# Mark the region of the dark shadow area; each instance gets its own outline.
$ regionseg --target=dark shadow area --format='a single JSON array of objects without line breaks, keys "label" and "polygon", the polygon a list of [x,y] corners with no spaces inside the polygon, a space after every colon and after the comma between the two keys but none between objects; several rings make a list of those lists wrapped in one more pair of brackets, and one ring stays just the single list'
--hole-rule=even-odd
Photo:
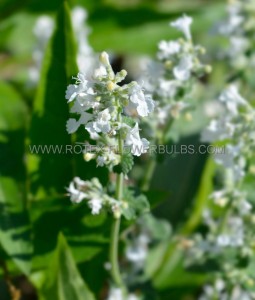
[{"label": "dark shadow area", "polygon": [[[194,144],[194,148],[197,153],[191,154],[178,153],[175,156],[166,154],[162,163],[158,165],[154,174],[151,185],[151,188],[169,192],[170,196],[154,210],[155,215],[161,218],[168,219],[173,226],[175,227],[183,221],[188,211],[191,209],[194,202],[194,198],[197,192],[208,154],[202,154],[198,153],[199,146],[201,146],[198,135],[195,135],[181,139],[177,144],[175,152],[181,151],[181,145],[189,146]],[[169,151],[172,151],[171,144],[169,144]]]}]

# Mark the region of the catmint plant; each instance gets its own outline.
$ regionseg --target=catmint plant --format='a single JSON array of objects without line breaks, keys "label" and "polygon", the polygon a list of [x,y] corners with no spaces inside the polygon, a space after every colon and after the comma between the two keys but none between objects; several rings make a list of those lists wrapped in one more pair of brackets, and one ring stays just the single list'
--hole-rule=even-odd
[{"label": "catmint plant", "polygon": [[170,23],[170,26],[178,30],[183,33],[184,37],[174,41],[161,41],[158,46],[157,60],[149,64],[147,72],[147,78],[144,79],[146,88],[151,94],[155,102],[155,109],[153,115],[152,122],[150,119],[150,136],[160,142],[166,142],[166,135],[173,121],[178,118],[182,112],[186,112],[191,106],[189,101],[192,96],[192,92],[196,81],[207,73],[211,71],[211,67],[203,64],[200,60],[200,56],[205,54],[205,50],[202,46],[193,44],[190,28],[193,21],[191,17],[184,15],[175,21]]},{"label": "catmint plant", "polygon": [[[196,234],[188,252],[188,264],[198,263],[202,264],[209,260],[221,260],[222,264],[218,266],[220,275],[224,277],[224,286],[217,290],[217,282],[214,287],[205,287],[204,295],[200,299],[215,299],[215,293],[222,294],[222,299],[243,299],[233,296],[236,293],[241,295],[244,292],[236,291],[237,285],[233,283],[233,278],[239,278],[239,284],[242,272],[242,267],[238,268],[238,262],[247,261],[246,265],[249,265],[249,260],[253,253],[254,241],[252,229],[254,225],[253,200],[252,195],[247,192],[246,184],[254,174],[251,167],[254,163],[255,137],[255,111],[249,103],[239,94],[238,89],[235,85],[231,85],[220,94],[219,99],[222,106],[222,112],[217,118],[212,120],[209,125],[202,133],[202,140],[208,142],[220,145],[225,145],[225,153],[218,153],[213,157],[222,175],[222,181],[220,187],[211,194],[208,207],[205,210],[203,216],[203,223],[207,230],[205,235]],[[246,276],[240,288],[248,295],[250,292],[248,282],[253,282],[254,278],[253,274],[244,273]],[[227,260],[231,252],[233,260]],[[247,300],[253,298],[247,296]]]},{"label": "catmint plant", "polygon": [[[122,216],[129,220],[150,209],[148,203],[143,195],[138,196],[124,186],[124,178],[133,167],[133,156],[139,156],[147,151],[149,144],[148,140],[140,137],[139,121],[141,117],[146,117],[153,111],[154,103],[150,96],[145,95],[141,87],[135,82],[121,85],[128,73],[124,70],[115,74],[110,64],[108,54],[104,51],[100,56],[100,66],[94,72],[93,76],[86,76],[81,73],[74,77],[75,83],[68,86],[66,92],[66,98],[71,107],[70,111],[72,116],[67,122],[67,130],[70,134],[75,133],[80,126],[91,138],[85,144],[84,157],[87,161],[95,159],[97,166],[107,167],[109,171],[116,174],[116,185],[114,194],[105,187],[95,178],[85,181],[77,177],[71,182],[68,191],[72,202],[77,203],[85,200],[93,215],[100,214],[103,210],[112,214],[113,222],[110,251],[110,268],[113,282],[113,286],[110,292],[109,299],[114,299],[116,293],[120,293],[119,299],[138,299],[133,296],[127,296],[127,291],[118,264],[118,245],[120,222]],[[125,113],[132,110],[135,117],[131,118]]]},{"label": "catmint plant", "polygon": [[218,57],[225,60],[231,68],[231,71],[229,75],[229,81],[241,81],[244,86],[251,85],[250,83],[252,79],[252,71],[255,64],[254,41],[253,43],[254,32],[253,32],[255,23],[254,18],[255,8],[255,4],[254,0],[232,0],[227,2],[227,15],[224,20],[223,20],[217,24],[217,32],[227,40],[227,47],[220,51]]},{"label": "catmint plant", "polygon": [[[171,27],[183,33],[184,37],[173,41],[162,40],[158,46],[157,60],[149,62],[146,72],[146,76],[141,78],[145,88],[155,101],[155,108],[150,119],[145,119],[143,123],[148,137],[155,145],[167,143],[170,129],[176,119],[180,118],[181,115],[185,115],[186,119],[190,120],[192,117],[189,111],[193,109],[192,100],[195,88],[200,78],[211,72],[211,67],[202,63],[199,57],[205,54],[205,49],[199,45],[194,45],[191,32],[191,25],[194,19],[184,14],[182,17],[170,23]],[[147,171],[142,184],[142,189],[147,190],[156,164],[155,162],[156,158],[152,155],[147,167]]]},{"label": "catmint plant", "polygon": [[[77,64],[81,72],[87,73],[91,73],[94,66],[96,62],[96,55],[91,47],[88,42],[88,36],[90,32],[89,28],[86,24],[87,12],[83,7],[77,6],[72,9],[71,14],[71,18],[75,36],[77,43]],[[45,50],[48,42],[52,35],[54,27],[54,21],[52,17],[48,15],[43,15],[38,18],[33,29],[33,32],[36,39],[36,43],[35,48],[33,52],[33,57],[34,65],[29,68],[29,78],[30,84],[35,85],[39,80],[41,67],[44,55]]]}]

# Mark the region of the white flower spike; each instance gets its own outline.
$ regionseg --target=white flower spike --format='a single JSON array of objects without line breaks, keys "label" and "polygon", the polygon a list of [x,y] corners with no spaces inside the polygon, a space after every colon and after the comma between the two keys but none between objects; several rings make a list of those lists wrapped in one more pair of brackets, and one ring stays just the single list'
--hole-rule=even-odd
[{"label": "white flower spike", "polygon": [[183,16],[175,21],[170,23],[171,26],[175,28],[184,33],[185,37],[189,40],[191,40],[191,36],[190,27],[193,21],[194,20],[190,17],[186,15],[183,15]]}]

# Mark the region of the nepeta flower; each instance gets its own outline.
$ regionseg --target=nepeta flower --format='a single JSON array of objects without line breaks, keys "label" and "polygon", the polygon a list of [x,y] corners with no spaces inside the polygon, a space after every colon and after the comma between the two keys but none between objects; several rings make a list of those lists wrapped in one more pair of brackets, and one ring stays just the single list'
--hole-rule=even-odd
[{"label": "nepeta flower", "polygon": [[[156,141],[164,139],[163,135],[169,130],[168,125],[172,123],[172,120],[176,119],[191,107],[189,103],[191,99],[194,99],[193,94],[195,91],[195,86],[197,79],[205,74],[210,72],[211,68],[200,61],[200,55],[205,53],[205,49],[198,45],[193,45],[191,40],[190,27],[193,19],[187,16],[183,16],[175,22],[171,23],[172,26],[177,28],[185,33],[186,39],[181,39],[174,41],[161,41],[158,46],[157,61],[150,64],[147,70],[147,77],[141,78],[147,91],[155,101],[155,107],[153,117],[145,121],[148,135]],[[147,113],[146,109],[143,115]]]},{"label": "nepeta flower", "polygon": [[91,211],[93,215],[99,214],[101,209],[102,209],[103,205],[102,200],[98,198],[92,198],[92,199],[88,201],[88,205],[91,209]]},{"label": "nepeta flower", "polygon": [[139,156],[143,153],[146,153],[148,148],[149,148],[149,143],[147,139],[143,138],[141,139],[140,137],[138,123],[136,123],[134,127],[128,131],[127,135],[125,139],[125,143],[126,145],[131,147],[131,153],[134,155]]},{"label": "nepeta flower", "polygon": [[[125,140],[127,145],[131,146],[134,155],[140,155],[148,149],[148,141],[140,138],[138,122],[133,130],[127,123],[120,121],[118,115],[128,111],[128,109],[134,109],[138,116],[145,117],[154,110],[154,103],[151,96],[145,94],[140,86],[135,82],[121,86],[117,83],[122,82],[128,73],[124,70],[116,74],[114,74],[109,61],[109,57],[107,53],[103,52],[100,57],[101,66],[94,72],[92,79],[80,72],[74,79],[76,80],[75,84],[69,85],[66,92],[66,98],[71,105],[70,113],[78,115],[78,119],[72,117],[67,122],[67,129],[68,133],[74,133],[80,126],[84,126],[85,130],[90,134],[90,138],[96,141],[100,147],[104,145],[106,149],[113,145],[118,145],[117,140],[119,135]],[[119,163],[121,159],[116,151],[100,151],[93,156],[97,161],[97,166],[106,166],[112,168]],[[125,134],[122,132],[125,126]]]},{"label": "nepeta flower", "polygon": [[193,21],[193,19],[191,17],[184,15],[183,16],[175,21],[170,23],[171,26],[175,28],[184,33],[185,37],[189,40],[191,39],[190,27]]},{"label": "nepeta flower", "polygon": [[148,116],[154,109],[154,101],[153,101],[151,96],[149,95],[145,95],[141,87],[137,84],[135,84],[130,90],[130,108],[135,107],[139,116],[144,117]]},{"label": "nepeta flower", "polygon": [[225,104],[229,112],[233,114],[233,115],[237,115],[238,113],[238,107],[239,107],[246,104],[247,103],[240,95],[238,91],[237,86],[233,85],[232,85],[227,88],[227,89],[223,91],[219,98],[219,100]]},{"label": "nepeta flower", "polygon": [[186,56],[182,58],[179,63],[175,68],[174,66],[173,73],[174,75],[177,80],[184,81],[189,80],[191,75],[191,71],[193,67],[193,58],[190,56]]},{"label": "nepeta flower", "polygon": [[163,40],[163,41],[160,42],[158,48],[159,50],[157,55],[160,60],[165,59],[167,59],[173,55],[176,54],[181,50],[181,46],[179,42],[173,41],[168,41],[168,42]]},{"label": "nepeta flower", "polygon": [[93,178],[92,180],[88,181],[82,181],[79,177],[75,177],[73,181],[72,181],[67,189],[69,195],[73,203],[79,203],[86,200],[90,209],[93,215],[99,214],[103,208],[109,208],[114,213],[115,217],[120,217],[122,210],[122,202],[118,201],[111,197],[104,191],[103,187],[97,178]]}]

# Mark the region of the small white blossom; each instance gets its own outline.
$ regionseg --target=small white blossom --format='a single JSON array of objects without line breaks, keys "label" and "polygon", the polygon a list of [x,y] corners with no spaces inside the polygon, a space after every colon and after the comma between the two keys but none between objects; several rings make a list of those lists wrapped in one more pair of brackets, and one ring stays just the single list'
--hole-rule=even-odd
[{"label": "small white blossom", "polygon": [[146,153],[148,148],[149,148],[149,143],[147,139],[143,138],[141,139],[140,137],[138,123],[136,123],[134,127],[129,131],[125,140],[125,144],[128,146],[131,146],[131,150],[132,154],[136,156],[140,156],[142,153]]},{"label": "small white blossom", "polygon": [[53,31],[54,23],[51,17],[47,16],[48,15],[45,15],[41,16],[37,19],[33,32],[35,35],[41,42],[46,43],[49,39],[51,36]]},{"label": "small white blossom", "polygon": [[189,40],[191,39],[190,27],[193,21],[193,19],[191,17],[184,15],[183,16],[175,21],[170,23],[171,26],[175,28],[184,33],[185,37]]},{"label": "small white blossom", "polygon": [[94,215],[96,215],[100,213],[100,209],[101,210],[103,205],[101,200],[97,198],[94,198],[89,201],[88,202],[89,207],[91,208],[93,216]]},{"label": "small white blossom", "polygon": [[191,74],[191,71],[193,67],[193,60],[191,56],[184,56],[180,61],[179,65],[178,65],[173,69],[173,73],[176,79],[180,80],[181,81],[186,81],[190,78]]},{"label": "small white blossom", "polygon": [[109,132],[111,128],[109,120],[110,122],[111,118],[111,115],[108,108],[98,113],[98,115],[96,121],[94,121],[93,126],[96,131],[96,132],[100,133],[101,132],[105,133]]},{"label": "small white blossom", "polygon": [[80,125],[78,121],[76,119],[72,118],[71,118],[67,121],[66,128],[68,133],[71,134],[75,132],[76,132]]},{"label": "small white blossom", "polygon": [[219,98],[220,101],[224,103],[229,111],[230,112],[234,115],[237,115],[238,113],[238,107],[246,104],[246,100],[243,99],[239,93],[238,90],[237,86],[233,85],[232,85],[223,91]]},{"label": "small white blossom", "polygon": [[105,67],[103,66],[101,66],[94,71],[94,77],[99,79],[103,77],[106,77],[107,76],[107,72]]},{"label": "small white blossom", "polygon": [[178,81],[174,80],[170,80],[160,79],[159,82],[159,90],[158,92],[162,97],[171,98],[175,97],[177,90],[180,85]]},{"label": "small white blossom", "polygon": [[176,54],[181,51],[181,47],[179,43],[180,42],[172,41],[168,41],[168,42],[163,40],[163,41],[160,42],[158,48],[159,48],[158,57],[160,59],[167,59],[171,58],[171,56]]},{"label": "small white blossom", "polygon": [[74,203],[79,203],[84,199],[86,198],[86,194],[76,189],[73,182],[71,182],[68,189],[67,190],[69,194],[71,197],[71,201]]},{"label": "small white blossom", "polygon": [[154,108],[154,102],[151,97],[152,96],[146,95],[145,95],[141,87],[137,84],[136,84],[131,88],[130,93],[130,98],[131,104],[130,102],[131,109],[133,105],[139,115],[139,116],[144,117],[148,116],[153,110]]}]

